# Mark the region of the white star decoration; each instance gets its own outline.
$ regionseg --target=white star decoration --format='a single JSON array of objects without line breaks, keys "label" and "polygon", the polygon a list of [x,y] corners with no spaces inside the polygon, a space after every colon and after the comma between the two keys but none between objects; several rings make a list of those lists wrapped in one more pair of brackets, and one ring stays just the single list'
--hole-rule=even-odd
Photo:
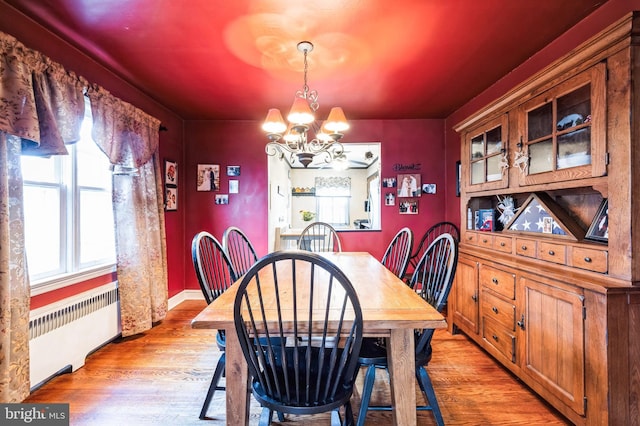
[{"label": "white star decoration", "polygon": [[523,226],[524,230],[530,230],[530,227],[531,223],[527,220],[526,219],[523,223]]}]

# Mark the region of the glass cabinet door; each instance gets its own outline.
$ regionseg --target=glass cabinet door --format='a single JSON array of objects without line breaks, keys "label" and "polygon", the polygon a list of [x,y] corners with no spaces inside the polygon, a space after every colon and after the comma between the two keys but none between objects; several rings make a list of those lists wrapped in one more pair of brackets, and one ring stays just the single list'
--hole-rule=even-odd
[{"label": "glass cabinet door", "polygon": [[467,191],[474,191],[491,189],[504,188],[508,186],[508,173],[503,173],[502,164],[505,157],[507,141],[507,114],[498,118],[486,123],[468,132],[465,139],[465,151],[463,155],[466,165],[463,170],[468,171],[467,177],[463,172],[463,185]]},{"label": "glass cabinet door", "polygon": [[528,155],[527,167],[521,167],[520,183],[526,185],[600,176],[606,173],[604,128],[605,110],[604,93],[605,89],[604,76],[604,64],[600,64],[592,69],[580,74],[555,88],[523,104],[524,128],[517,155]]}]

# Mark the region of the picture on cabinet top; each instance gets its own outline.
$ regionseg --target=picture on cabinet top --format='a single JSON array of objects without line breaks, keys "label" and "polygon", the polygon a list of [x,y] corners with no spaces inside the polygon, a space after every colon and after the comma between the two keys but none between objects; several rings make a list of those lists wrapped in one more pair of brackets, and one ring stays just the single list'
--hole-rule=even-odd
[{"label": "picture on cabinet top", "polygon": [[197,191],[220,191],[220,166],[215,164],[198,164],[197,169]]},{"label": "picture on cabinet top", "polygon": [[608,240],[608,200],[604,199],[601,204],[588,231],[585,238],[593,240],[607,242]]},{"label": "picture on cabinet top", "polygon": [[398,197],[420,197],[422,192],[421,179],[421,174],[399,174],[397,179],[398,185]]}]

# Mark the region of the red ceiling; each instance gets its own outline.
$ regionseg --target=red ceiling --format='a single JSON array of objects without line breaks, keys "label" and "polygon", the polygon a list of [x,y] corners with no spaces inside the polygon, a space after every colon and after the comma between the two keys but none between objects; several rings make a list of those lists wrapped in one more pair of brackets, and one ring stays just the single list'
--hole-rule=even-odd
[{"label": "red ceiling", "polygon": [[414,118],[444,118],[600,6],[607,0],[328,0],[314,1],[270,0],[49,0],[4,0],[77,46],[185,119],[263,119],[268,107],[289,108],[295,91],[302,87],[302,56],[295,48],[300,40],[310,40],[316,47],[309,57],[309,87],[319,91],[320,111],[324,116],[332,105],[341,105],[349,118],[372,119]]}]

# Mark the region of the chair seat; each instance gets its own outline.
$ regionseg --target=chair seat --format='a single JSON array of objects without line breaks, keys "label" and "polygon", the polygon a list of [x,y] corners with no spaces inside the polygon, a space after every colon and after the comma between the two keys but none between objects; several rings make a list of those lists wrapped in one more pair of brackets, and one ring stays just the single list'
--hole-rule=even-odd
[{"label": "chair seat", "polygon": [[[360,352],[358,361],[361,366],[366,366],[373,365],[380,368],[387,368],[388,366],[387,350],[383,340],[376,338],[363,338],[362,346]],[[431,359],[432,355],[432,349],[430,343],[429,346],[424,352],[416,354],[415,363],[417,367],[427,365]]]}]

